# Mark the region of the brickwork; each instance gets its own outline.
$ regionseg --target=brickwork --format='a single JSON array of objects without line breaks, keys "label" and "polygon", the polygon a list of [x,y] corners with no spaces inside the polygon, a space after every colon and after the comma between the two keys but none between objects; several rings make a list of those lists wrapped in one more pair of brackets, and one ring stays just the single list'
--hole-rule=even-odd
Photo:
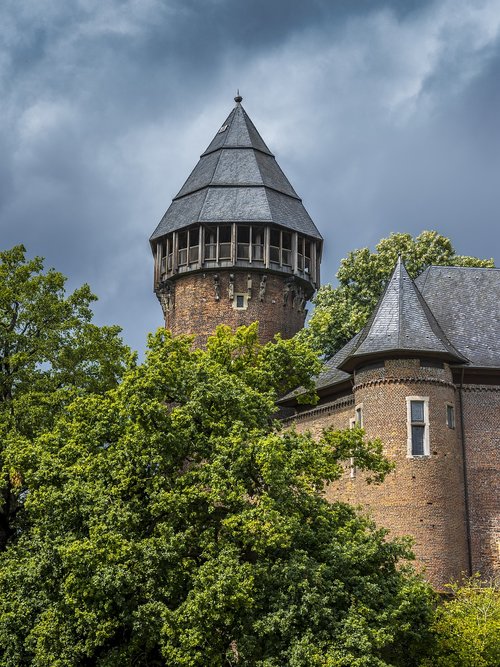
[{"label": "brickwork", "polygon": [[[276,333],[281,333],[284,338],[290,338],[303,327],[306,312],[301,301],[286,285],[287,277],[268,273],[263,294],[260,286],[263,272],[219,271],[221,272],[192,273],[177,277],[174,283],[174,293],[169,310],[166,310],[166,326],[176,335],[183,333],[194,334],[196,346],[203,346],[219,324],[226,324],[234,329],[242,325],[248,325],[255,321],[259,321],[260,340],[264,343],[272,339]],[[249,295],[246,308],[241,310],[234,308],[234,297],[229,296],[238,294]],[[231,273],[234,277],[231,289],[230,282]],[[252,284],[249,290],[249,276]]]},{"label": "brickwork", "polygon": [[462,392],[467,467],[468,491],[471,533],[472,568],[487,577],[500,574],[500,469],[498,453],[500,449],[500,387],[489,385],[465,385]]},{"label": "brickwork", "polygon": [[[353,400],[347,408],[317,414],[312,410],[309,417],[301,415],[297,422],[297,428],[302,431],[308,429],[316,435],[326,426],[347,428],[357,406],[362,406],[363,424],[368,438],[381,437],[386,456],[397,464],[395,469],[381,486],[367,485],[363,475],[358,472],[351,479],[350,468],[347,464],[344,478],[327,489],[327,497],[332,501],[340,499],[364,507],[379,525],[387,527],[393,536],[412,535],[415,540],[415,550],[418,564],[424,567],[429,580],[439,588],[465,571],[468,565],[463,476],[461,445],[458,429],[448,428],[446,421],[446,405],[451,404],[458,408],[449,368],[422,368],[418,360],[385,361],[385,367],[356,373]],[[429,397],[429,417],[430,455],[422,457],[408,457],[407,396]]]},{"label": "brickwork", "polygon": [[294,424],[299,432],[303,432],[307,430],[311,432],[313,436],[318,437],[324,428],[328,427],[332,427],[336,429],[342,429],[349,428],[349,420],[354,414],[354,395],[350,395],[339,399],[305,411],[294,417],[283,420],[285,427]]}]

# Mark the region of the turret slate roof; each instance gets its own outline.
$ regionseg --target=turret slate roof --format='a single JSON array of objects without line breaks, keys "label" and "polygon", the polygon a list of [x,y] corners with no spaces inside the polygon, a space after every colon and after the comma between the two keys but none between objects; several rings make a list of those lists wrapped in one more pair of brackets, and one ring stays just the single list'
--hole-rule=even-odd
[{"label": "turret slate roof", "polygon": [[447,338],[420,292],[409,275],[402,261],[400,258],[381,298],[363,330],[354,348],[338,367],[345,371],[352,370],[360,360],[389,355],[394,356],[416,352],[432,356],[437,356],[441,359],[457,363],[467,361]]},{"label": "turret slate roof", "polygon": [[[349,372],[363,359],[374,358],[387,355],[394,356],[398,351],[405,356],[412,352],[454,362],[459,367],[500,370],[500,269],[464,267],[430,266],[413,281],[400,260],[383,295],[364,328],[328,361],[316,381],[316,388],[321,395],[330,387],[343,385],[351,376]],[[289,404],[304,391],[300,388],[280,399],[280,403]]]},{"label": "turret slate roof", "polygon": [[241,98],[237,97],[237,104],[226,119],[168,209],[151,237],[152,240],[195,223],[214,224],[225,222],[273,223],[316,239],[322,238],[299,197],[284,174],[240,103]]}]

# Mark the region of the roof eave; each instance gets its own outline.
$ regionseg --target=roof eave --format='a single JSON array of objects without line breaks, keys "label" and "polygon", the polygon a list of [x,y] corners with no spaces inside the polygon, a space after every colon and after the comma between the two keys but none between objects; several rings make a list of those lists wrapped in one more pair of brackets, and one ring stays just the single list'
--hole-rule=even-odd
[{"label": "roof eave", "polygon": [[422,357],[435,359],[453,364],[467,364],[468,360],[461,356],[444,351],[440,351],[420,349],[410,349],[392,348],[394,349],[381,350],[363,354],[355,354],[348,357],[338,366],[339,370],[346,372],[351,372],[361,365],[372,361],[379,360],[403,358],[417,358]]}]

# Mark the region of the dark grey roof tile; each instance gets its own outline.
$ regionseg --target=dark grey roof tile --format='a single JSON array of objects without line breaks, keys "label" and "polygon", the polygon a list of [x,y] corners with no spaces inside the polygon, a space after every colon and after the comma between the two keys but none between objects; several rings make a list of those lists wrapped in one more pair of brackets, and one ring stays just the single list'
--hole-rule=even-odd
[{"label": "dark grey roof tile", "polygon": [[212,182],[215,170],[220,157],[220,153],[212,153],[201,158],[180,190],[175,199],[179,198],[207,186]]},{"label": "dark grey roof tile", "polygon": [[264,188],[250,187],[232,187],[228,188],[218,187],[212,187],[207,190],[207,195],[199,218],[200,222],[237,222],[241,221],[260,222],[271,221],[272,218]]},{"label": "dark grey roof tile", "polygon": [[273,222],[282,226],[317,239],[322,239],[321,235],[317,229],[302,203],[299,199],[293,198],[268,188],[266,191]]},{"label": "dark grey roof tile", "polygon": [[292,197],[298,198],[297,194],[274,158],[266,154],[258,152],[255,152],[254,154],[265,185],[282,192]]},{"label": "dark grey roof tile", "polygon": [[173,201],[150,238],[151,241],[173,231],[181,229],[199,221],[201,211],[207,192],[206,190],[202,190]]},{"label": "dark grey roof tile", "polygon": [[172,203],[151,237],[151,241],[197,222],[266,222],[284,227],[319,240],[322,238],[298,196],[267,147],[241,105],[237,104],[226,120]]},{"label": "dark grey roof tile", "polygon": [[383,353],[408,352],[419,352],[439,356],[455,363],[466,360],[448,339],[436,320],[432,312],[407,272],[402,261],[398,260],[395,270],[379,302],[364,328],[355,347],[348,356],[340,365],[344,370],[351,370],[358,359]]},{"label": "dark grey roof tile", "polygon": [[211,185],[264,185],[263,180],[255,155],[255,151],[244,149],[236,149],[228,150],[222,149],[220,152],[220,157],[212,180]]},{"label": "dark grey roof tile", "polygon": [[500,367],[500,269],[432,266],[419,276],[415,282],[446,335],[460,352],[469,359],[471,365],[478,367]]}]

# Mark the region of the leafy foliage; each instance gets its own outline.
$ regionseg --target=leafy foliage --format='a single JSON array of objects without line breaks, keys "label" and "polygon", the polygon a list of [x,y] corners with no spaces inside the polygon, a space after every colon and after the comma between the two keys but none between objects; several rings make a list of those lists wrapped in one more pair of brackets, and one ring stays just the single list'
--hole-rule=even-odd
[{"label": "leafy foliage", "polygon": [[437,645],[432,659],[423,660],[422,667],[497,667],[500,663],[500,591],[496,582],[482,583],[478,577],[474,576],[462,583],[449,586],[453,598],[438,607],[433,628],[436,634]]},{"label": "leafy foliage", "polygon": [[309,389],[320,364],[307,346],[295,340],[258,345],[256,325],[232,333],[221,326],[204,351],[191,349],[191,340],[161,331],[150,338],[146,362],[127,371],[121,384],[103,394],[79,395],[60,415],[51,429],[32,437],[11,432],[6,445],[6,462],[26,484],[25,523],[21,535],[0,557],[0,649],[5,667],[121,666],[126,665],[294,667],[380,667],[417,665],[425,650],[433,594],[400,560],[412,557],[405,541],[392,541],[347,504],[326,502],[323,484],[342,475],[342,459],[354,455],[358,468],[371,471],[376,482],[392,467],[381,455],[381,442],[363,442],[363,431],[327,432],[318,440],[291,430],[281,430],[273,418],[277,394],[300,384]]},{"label": "leafy foliage", "polygon": [[64,276],[52,269],[44,273],[42,258],[26,259],[24,247],[18,246],[0,253],[0,551],[18,534],[22,521],[23,504],[20,500],[26,490],[18,471],[10,469],[5,460],[5,441],[17,434],[32,437],[53,425],[55,416],[78,395],[103,392],[116,385],[123,372],[129,352],[120,340],[118,327],[98,327],[91,322],[92,316],[90,305],[95,298],[87,284],[66,297]]},{"label": "leafy foliage", "polygon": [[394,269],[398,256],[401,256],[410,275],[414,278],[430,265],[494,267],[493,259],[484,260],[456,254],[449,239],[433,231],[425,231],[415,238],[408,234],[400,233],[392,234],[378,243],[373,254],[367,247],[352,252],[343,260],[337,274],[338,286],[326,285],[320,288],[314,300],[315,308],[308,327],[300,335],[328,358],[332,356],[363,327],[382,293],[384,288]]}]

